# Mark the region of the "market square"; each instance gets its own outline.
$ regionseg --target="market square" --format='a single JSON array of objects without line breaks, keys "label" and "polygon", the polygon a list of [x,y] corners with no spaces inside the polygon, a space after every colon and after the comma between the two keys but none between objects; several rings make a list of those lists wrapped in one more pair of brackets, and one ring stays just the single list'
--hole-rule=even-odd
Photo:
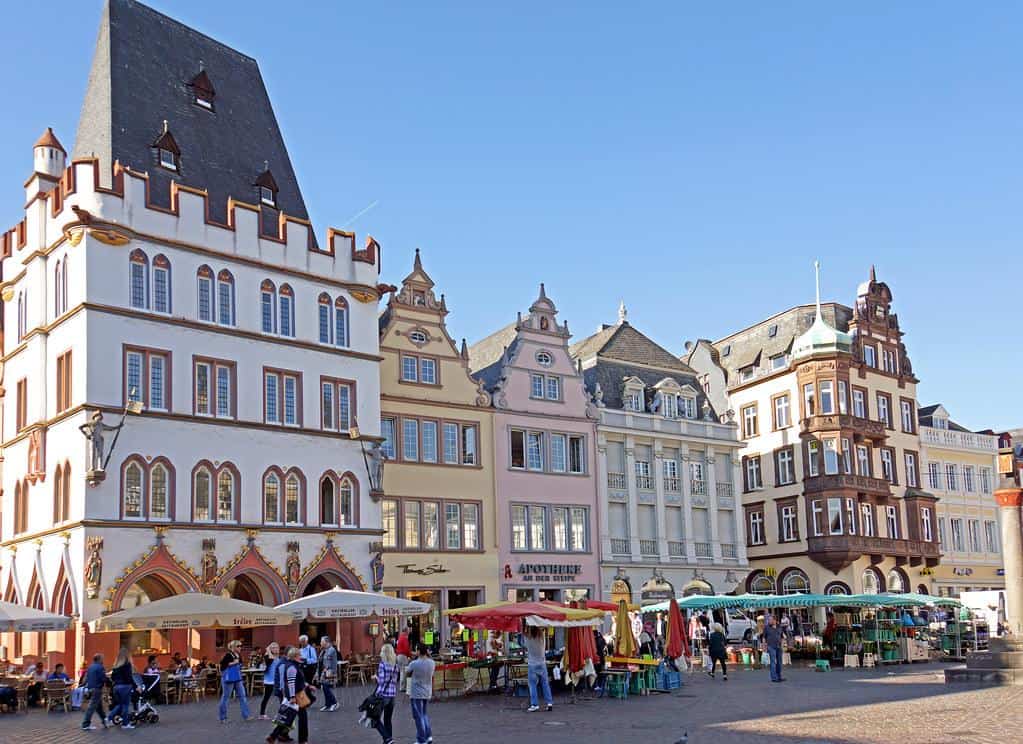
[{"label": "market square", "polygon": [[1015,325],[1014,213],[1001,199],[1016,192],[1014,65],[1003,60],[1016,10],[899,7],[859,12],[804,3],[778,9],[549,7],[372,6],[232,0],[205,6],[182,0],[57,0],[59,25],[45,29],[33,7],[13,7],[6,35],[16,105],[0,125],[0,345],[0,737],[164,739],[215,732],[267,744],[345,739],[411,742],[590,738],[597,741],[1002,742],[1018,728],[1023,672],[1023,400],[1014,390],[1022,345]]}]

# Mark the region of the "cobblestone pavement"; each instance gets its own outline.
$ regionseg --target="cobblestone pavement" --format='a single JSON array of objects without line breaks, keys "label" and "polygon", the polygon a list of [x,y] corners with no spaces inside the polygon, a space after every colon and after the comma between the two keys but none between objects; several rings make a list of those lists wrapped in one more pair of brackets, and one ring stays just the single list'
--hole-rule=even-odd
[{"label": "cobblestone pavement", "polygon": [[[431,704],[430,711],[437,744],[487,744],[491,742],[522,742],[608,744],[617,743],[672,744],[687,730],[690,744],[807,744],[812,743],[985,744],[1023,741],[1023,687],[977,688],[944,685],[941,663],[921,666],[819,673],[799,668],[786,668],[787,683],[771,685],[765,672],[734,670],[728,683],[699,674],[686,676],[683,688],[670,694],[630,697],[627,701],[600,699],[568,704],[568,695],[556,696],[554,712],[526,714],[526,699],[502,696],[480,696]],[[177,706],[160,706],[161,722],[132,731],[79,731],[80,714],[31,712],[0,717],[0,743],[19,742],[74,744],[99,741],[105,744],[203,742],[210,734],[225,742],[261,742],[271,728],[266,721],[240,722],[237,702],[232,701],[230,724],[219,726],[213,701]],[[330,742],[379,742],[377,733],[358,726],[356,707],[368,690],[340,689],[343,708],[336,713],[311,712],[311,744]],[[415,738],[408,702],[400,700],[394,714],[395,739],[400,744],[410,744]]]}]

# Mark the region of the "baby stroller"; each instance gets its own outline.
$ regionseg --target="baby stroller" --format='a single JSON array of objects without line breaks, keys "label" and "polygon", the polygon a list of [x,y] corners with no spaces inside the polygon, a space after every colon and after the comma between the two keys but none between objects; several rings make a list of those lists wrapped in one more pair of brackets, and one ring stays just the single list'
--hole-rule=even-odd
[{"label": "baby stroller", "polygon": [[[154,703],[158,694],[160,679],[160,675],[154,674],[143,674],[133,673],[133,680],[135,687],[132,693],[132,705],[131,722],[135,724],[146,723],[157,723],[160,717]],[[120,714],[114,716],[113,723],[118,726],[122,723]]]}]

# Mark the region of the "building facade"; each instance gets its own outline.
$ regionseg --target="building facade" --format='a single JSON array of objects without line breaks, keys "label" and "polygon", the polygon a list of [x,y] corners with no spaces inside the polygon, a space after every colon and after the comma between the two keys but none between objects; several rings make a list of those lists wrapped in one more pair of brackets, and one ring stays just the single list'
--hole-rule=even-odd
[{"label": "building facade", "polygon": [[872,268],[870,279],[859,286],[853,307],[830,303],[792,308],[714,343],[702,341],[690,347],[687,362],[698,371],[713,406],[736,418],[745,447],[741,463],[747,546],[751,569],[746,588],[755,592],[816,592],[849,593],[910,590],[930,586],[926,575],[940,560],[934,496],[922,489],[914,375],[887,284],[877,281]]},{"label": "building facade", "polygon": [[932,592],[955,597],[962,591],[1004,588],[998,510],[994,497],[997,470],[998,436],[972,432],[952,421],[943,405],[920,407],[919,414],[922,470],[925,488],[939,498],[937,506],[937,532],[943,555],[941,564],[934,569],[931,578]]},{"label": "building facade", "polygon": [[442,611],[491,601],[499,595],[496,516],[494,505],[495,479],[493,417],[490,396],[469,373],[467,348],[463,339],[460,350],[449,335],[445,321],[448,311],[445,297],[436,298],[433,281],[424,269],[417,249],[412,270],[390,300],[380,320],[381,380],[381,431],[384,438],[383,453],[387,459],[382,504],[385,592],[430,604],[433,609],[429,615],[412,620],[420,625],[420,639],[432,633],[433,645],[440,646],[450,641],[448,624],[442,621]]},{"label": "building facade", "polygon": [[598,528],[594,450],[596,408],[588,396],[581,373],[569,354],[567,323],[557,323],[557,309],[541,285],[539,295],[524,317],[469,348],[470,367],[492,397],[494,412],[494,444],[500,592],[500,599],[569,601],[600,596]]},{"label": "building facade", "polygon": [[734,486],[739,475],[739,442],[735,423],[722,423],[704,393],[693,369],[629,324],[623,304],[616,325],[605,326],[570,349],[582,369],[587,388],[598,409],[596,468],[600,520],[601,578],[603,596],[649,604],[680,594],[731,592],[748,573],[742,511]]},{"label": "building facade", "polygon": [[[376,443],[380,418],[377,314],[379,249],[373,240],[356,250],[354,234],[332,231],[318,244],[255,61],[136,2],[111,0],[105,8],[72,162],[65,168],[64,148],[50,132],[34,147],[35,171],[27,184],[25,217],[3,240],[4,345],[2,559],[0,582],[6,599],[76,616],[69,632],[4,637],[8,659],[41,656],[75,666],[94,651],[168,654],[185,649],[188,631],[89,634],[85,624],[105,613],[186,591],[207,591],[271,605],[334,585],[367,590],[380,583],[381,563],[369,549],[383,534],[363,451]],[[212,657],[231,635],[259,645],[272,633],[284,640],[293,630],[191,631],[195,653]],[[357,645],[365,630],[348,623],[342,646]]]}]

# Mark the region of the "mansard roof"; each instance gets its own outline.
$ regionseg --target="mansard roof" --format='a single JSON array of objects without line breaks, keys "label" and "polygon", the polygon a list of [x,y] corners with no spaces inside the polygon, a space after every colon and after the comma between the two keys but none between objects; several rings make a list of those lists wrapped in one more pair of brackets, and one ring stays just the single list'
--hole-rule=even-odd
[{"label": "mansard roof", "polygon": [[584,361],[593,356],[646,365],[695,375],[694,370],[676,356],[637,330],[627,320],[612,326],[604,326],[598,332],[570,347],[569,351],[573,357]]},{"label": "mansard roof", "polygon": [[[257,63],[251,58],[134,0],[108,0],[103,12],[73,152],[74,158],[99,157],[105,186],[114,161],[150,175],[150,199],[160,206],[169,206],[171,180],[208,192],[210,218],[226,223],[228,197],[251,204],[258,201],[254,182],[261,172],[269,167],[278,186],[277,208],[294,217],[308,219],[308,213]],[[153,143],[166,119],[182,157],[177,172],[160,169]],[[195,90],[216,79],[216,111],[195,104]],[[264,207],[266,224],[276,224],[275,212]]]}]

